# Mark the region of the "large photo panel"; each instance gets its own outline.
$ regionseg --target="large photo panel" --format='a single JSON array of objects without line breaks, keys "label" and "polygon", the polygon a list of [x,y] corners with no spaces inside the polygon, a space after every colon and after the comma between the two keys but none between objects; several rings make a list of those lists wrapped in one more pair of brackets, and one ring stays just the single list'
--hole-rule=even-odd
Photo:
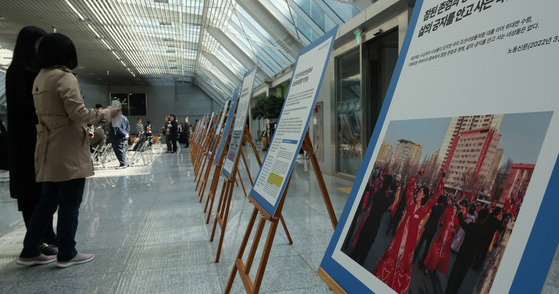
[{"label": "large photo panel", "polygon": [[[388,94],[359,173],[321,266],[328,275],[348,292],[401,293],[501,293],[516,292],[512,285],[525,285],[526,289],[539,292],[557,245],[557,237],[543,234],[539,225],[558,218],[541,208],[542,202],[557,205],[548,187],[558,155],[559,133],[559,100],[553,86],[559,73],[558,36],[559,19],[552,13],[559,8],[559,2],[547,0],[532,3],[521,1],[418,1]],[[538,259],[537,270],[527,270],[522,266],[534,251],[547,257]]]}]

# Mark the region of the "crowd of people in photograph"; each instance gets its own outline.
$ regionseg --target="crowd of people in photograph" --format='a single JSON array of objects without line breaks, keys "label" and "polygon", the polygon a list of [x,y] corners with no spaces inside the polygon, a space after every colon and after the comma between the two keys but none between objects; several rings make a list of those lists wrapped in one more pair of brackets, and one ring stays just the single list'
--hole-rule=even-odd
[{"label": "crowd of people in photograph", "polygon": [[[424,171],[420,170],[407,181],[399,176],[375,169],[371,173],[342,247],[342,251],[363,267],[372,250],[373,245],[382,229],[391,239],[385,250],[375,254],[382,254],[371,273],[398,293],[409,293],[412,269],[416,261],[418,268],[428,277],[432,277],[437,271],[447,276],[445,293],[458,293],[466,275],[470,269],[479,272],[479,279],[474,288],[476,293],[488,293],[514,225],[515,216],[505,204],[504,209],[496,205],[462,199],[459,193],[445,189],[445,172],[441,172],[433,189],[429,183],[421,184]],[[451,265],[451,257],[455,253],[455,262]],[[391,220],[382,222],[385,215]],[[386,227],[381,229],[381,223]]]}]

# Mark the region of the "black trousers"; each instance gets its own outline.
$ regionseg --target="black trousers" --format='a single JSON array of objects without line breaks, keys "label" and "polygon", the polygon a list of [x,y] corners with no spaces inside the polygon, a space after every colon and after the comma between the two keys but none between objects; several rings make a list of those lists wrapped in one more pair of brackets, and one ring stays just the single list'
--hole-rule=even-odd
[{"label": "black trousers", "polygon": [[424,254],[419,262],[420,265],[422,265],[426,258],[428,254],[430,248],[431,242],[434,236],[436,230],[430,231],[432,230],[428,230],[424,231],[416,247],[413,260],[415,261],[419,254],[421,247],[422,249],[423,243],[427,244],[425,246]]},{"label": "black trousers", "polygon": [[[50,216],[50,219],[47,220],[47,228],[44,235],[43,234],[42,242],[44,243],[56,245],[57,244],[56,237],[53,227],[53,218],[54,217]],[[31,219],[32,213],[33,215],[34,208],[30,209],[24,209],[22,210],[22,214],[26,228],[28,229],[30,225]]]},{"label": "black trousers", "polygon": [[451,273],[449,277],[445,294],[456,294],[458,291],[470,267],[470,264],[461,262],[457,259],[452,269]]}]

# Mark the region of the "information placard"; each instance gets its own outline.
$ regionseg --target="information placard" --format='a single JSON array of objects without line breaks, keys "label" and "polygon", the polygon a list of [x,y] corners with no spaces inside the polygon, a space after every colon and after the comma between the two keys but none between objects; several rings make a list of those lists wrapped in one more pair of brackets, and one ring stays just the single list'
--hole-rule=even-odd
[{"label": "information placard", "polygon": [[200,121],[196,126],[196,128],[195,130],[197,133],[195,140],[195,141],[198,145],[200,143],[200,139],[202,136],[202,134],[205,129],[208,117],[208,114],[206,114]]},{"label": "information placard", "polygon": [[216,156],[214,157],[214,161],[217,165],[219,162],[219,160],[224,149],[226,140],[231,128],[231,123],[232,123],[239,95],[239,91],[240,87],[237,87],[234,92],[231,101],[232,99],[231,105],[229,109],[227,118],[226,122],[220,143],[216,152]]},{"label": "information placard", "polygon": [[[540,293],[559,240],[557,231],[559,199],[557,165],[559,138],[559,101],[555,87],[559,73],[559,20],[556,16],[559,6],[556,0],[528,1],[453,1],[426,0],[417,1],[385,102],[351,193],[320,268],[347,293],[481,293]],[[439,214],[442,226],[431,231],[429,224],[431,216]],[[424,237],[430,234],[433,241],[424,241]]]},{"label": "information placard", "polygon": [[337,27],[300,51],[297,60],[289,88],[275,133],[263,163],[250,194],[270,215],[274,215],[290,174],[299,151],[310,120],[310,116],[318,94],[337,30]]},{"label": "information placard", "polygon": [[229,149],[223,166],[222,173],[229,179],[230,179],[238,159],[240,147],[241,147],[242,139],[246,123],[246,119],[247,115],[253,88],[253,84],[256,74],[257,66],[254,67],[245,74],[243,81],[234,124],[231,137]]},{"label": "information placard", "polygon": [[216,127],[214,137],[212,141],[212,145],[209,150],[208,154],[211,160],[212,159],[213,161],[213,157],[212,152],[215,148],[215,144],[217,144],[217,140],[222,127],[223,123],[225,120],[226,112],[232,99],[228,98],[225,103],[221,112],[221,115]]}]

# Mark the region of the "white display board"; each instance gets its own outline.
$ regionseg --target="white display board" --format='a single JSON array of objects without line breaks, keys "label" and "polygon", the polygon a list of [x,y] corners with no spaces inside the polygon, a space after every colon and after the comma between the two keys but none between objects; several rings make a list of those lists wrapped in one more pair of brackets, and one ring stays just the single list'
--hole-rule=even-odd
[{"label": "white display board", "polygon": [[228,153],[227,153],[223,167],[222,172],[229,180],[237,163],[243,135],[245,127],[248,110],[250,103],[250,99],[252,95],[253,85],[257,68],[256,66],[246,73],[243,80],[240,96],[238,103],[236,115],[231,137]]},{"label": "white display board", "polygon": [[[516,218],[508,244],[494,244],[498,251],[489,252],[481,269],[468,272],[470,280],[461,284],[459,293],[471,293],[483,288],[490,289],[491,293],[540,293],[559,240],[557,209],[559,202],[559,179],[557,164],[559,140],[559,100],[555,86],[559,76],[559,18],[555,15],[559,8],[559,1],[467,0],[453,1],[426,0],[417,2],[385,102],[358,175],[333,237],[320,267],[348,293],[395,293],[392,287],[373,273],[384,258],[393,236],[385,234],[388,215],[384,215],[376,239],[369,249],[367,261],[362,264],[350,257],[352,248],[361,219],[360,214],[369,181],[379,173],[409,179],[413,166],[409,164],[404,168],[397,167],[399,149],[411,142],[422,154],[417,160],[416,171],[431,160],[435,166],[446,168],[445,192],[452,200],[466,198],[479,205],[501,206]],[[483,162],[489,158],[502,160],[494,162],[505,177],[520,179],[513,172],[522,171],[525,184],[513,192],[497,194],[487,186],[480,186],[476,192],[464,182],[460,184],[457,178],[468,174],[467,164],[476,175],[483,175],[484,185],[495,184],[497,180],[492,180],[490,162]],[[408,289],[414,293],[429,293],[428,285],[437,283],[444,293],[455,260],[452,252],[447,273],[437,273],[437,279],[412,274]],[[385,159],[385,151],[392,148],[392,159]],[[412,266],[412,273],[419,271],[416,261]],[[484,141],[490,131],[493,141]],[[506,165],[509,158],[511,166],[507,172]],[[439,154],[439,159],[433,159],[434,153]],[[487,120],[487,125],[476,119]]]},{"label": "white display board", "polygon": [[274,215],[276,209],[292,170],[297,155],[299,151],[310,120],[310,116],[318,94],[337,31],[337,27],[300,51],[297,60],[289,88],[275,133],[259,173],[250,194],[270,215]]},{"label": "white display board", "polygon": [[225,146],[225,144],[231,130],[231,123],[232,123],[239,95],[239,91],[240,87],[237,87],[234,92],[231,100],[232,100],[229,110],[226,122],[220,143],[216,152],[216,157],[215,155],[214,161],[217,165]]}]

